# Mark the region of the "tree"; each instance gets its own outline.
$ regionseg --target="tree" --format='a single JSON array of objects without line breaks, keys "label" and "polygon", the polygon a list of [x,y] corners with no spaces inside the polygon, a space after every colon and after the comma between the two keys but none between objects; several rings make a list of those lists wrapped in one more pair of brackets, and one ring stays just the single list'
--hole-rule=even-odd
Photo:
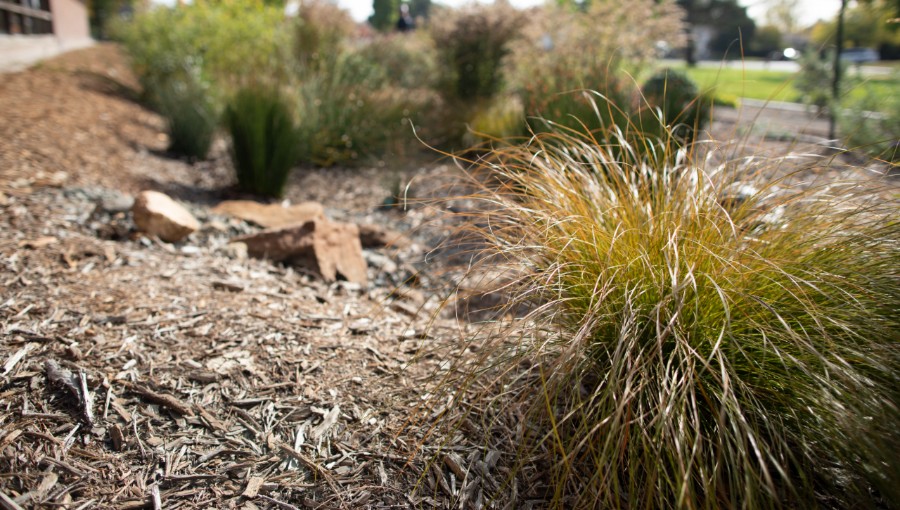
[{"label": "tree", "polygon": [[[872,2],[870,3],[859,3],[846,9],[844,24],[844,37],[847,44],[856,47],[880,47],[886,45],[900,46],[900,25],[889,21],[898,14],[893,6],[884,2]],[[837,30],[837,20],[816,25],[812,35],[813,41],[819,45],[834,44]]]},{"label": "tree", "polygon": [[[841,0],[841,5],[837,19],[836,28],[835,44],[836,48],[833,65],[832,98],[834,104],[837,104],[840,95],[842,74],[841,69],[841,54],[844,47],[845,39],[845,20],[848,4],[848,0]],[[877,8],[882,9],[884,14],[888,16],[896,16],[900,15],[900,0],[859,0],[868,8]],[[836,113],[833,107],[830,115],[829,138],[834,139],[836,127]],[[896,23],[889,23],[895,30],[896,28]],[[887,25],[888,17],[884,19]]]},{"label": "tree", "polygon": [[392,30],[395,26],[399,16],[399,0],[373,0],[373,13],[369,19],[369,23],[378,30],[383,32]]},{"label": "tree", "polygon": [[[697,27],[710,27],[713,31],[713,35],[709,42],[707,49],[711,55],[718,58],[730,55],[739,55],[741,51],[741,45],[747,46],[752,39],[755,29],[755,22],[747,15],[746,8],[739,5],[736,0],[677,0],[677,4],[685,9],[688,23],[691,27],[691,34],[695,35]],[[692,51],[689,46],[688,57],[689,64],[693,58]],[[690,43],[696,44],[696,37],[692,37]]]},{"label": "tree", "polygon": [[800,14],[800,0],[769,0],[765,16],[765,20],[767,25],[778,29],[781,34],[789,35],[794,34],[798,31],[799,25],[798,21]]},{"label": "tree", "polygon": [[783,45],[782,33],[779,28],[770,25],[759,28],[755,33],[753,40],[749,47],[750,53],[754,55],[765,56],[782,49]]},{"label": "tree", "polygon": [[428,19],[430,14],[431,4],[432,4],[431,0],[409,0],[409,14],[415,19]]}]

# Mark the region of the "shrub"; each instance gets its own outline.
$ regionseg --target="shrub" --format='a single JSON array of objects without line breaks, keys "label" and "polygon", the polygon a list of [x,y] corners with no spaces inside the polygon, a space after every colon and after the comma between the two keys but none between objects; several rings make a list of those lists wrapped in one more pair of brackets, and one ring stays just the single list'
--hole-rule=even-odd
[{"label": "shrub", "polygon": [[329,59],[340,54],[347,39],[352,34],[355,25],[348,12],[340,8],[336,5],[323,0],[314,0],[301,3],[294,26],[294,55],[302,72],[318,70]]},{"label": "shrub", "polygon": [[485,141],[500,142],[520,137],[526,134],[526,125],[522,103],[514,96],[504,96],[496,99],[485,109],[477,112],[470,125],[470,131],[464,136],[464,141],[467,146],[473,146]]},{"label": "shrub", "polygon": [[[709,112],[712,102],[711,98],[701,94],[696,84],[685,73],[671,69],[662,69],[649,78],[642,88],[642,95],[650,107],[650,111],[654,116],[658,116],[656,123],[660,121],[672,131],[678,139],[688,142],[693,141],[697,132],[701,130],[709,119]],[[647,123],[654,123],[652,119]]]},{"label": "shrub", "polygon": [[[838,117],[839,130],[847,138],[847,146],[853,149],[859,149],[872,156],[891,162],[900,161],[900,97],[893,95],[886,95],[868,92],[855,100],[848,100]],[[869,86],[865,82],[861,85],[864,89]]]},{"label": "shrub", "polygon": [[602,132],[611,125],[625,126],[630,123],[638,105],[636,88],[628,75],[638,75],[655,56],[655,46],[646,41],[665,41],[670,47],[678,47],[683,41],[683,27],[677,6],[668,1],[641,0],[637,2],[592,2],[586,11],[559,7],[545,7],[530,16],[522,39],[515,44],[510,61],[510,73],[513,89],[521,95],[532,129],[544,132],[551,124],[579,131]]},{"label": "shrub", "polygon": [[303,161],[322,166],[353,163],[390,153],[400,153],[415,142],[409,120],[427,99],[427,96],[391,86],[384,70],[373,62],[353,57],[352,52],[337,57],[320,71],[305,77],[298,89],[301,137],[304,142],[301,157]]},{"label": "shrub", "polygon": [[488,6],[472,4],[460,9],[442,11],[440,16],[435,16],[430,26],[430,32],[440,55],[441,91],[445,98],[452,103],[489,100],[503,88],[502,62],[510,50],[510,44],[517,35],[524,15],[506,3],[499,2]]},{"label": "shrub", "polygon": [[457,145],[465,134],[467,126],[479,112],[487,108],[497,94],[503,91],[505,84],[503,62],[507,56],[524,20],[524,14],[504,2],[497,2],[491,5],[470,4],[460,9],[441,9],[439,13],[433,13],[430,26],[430,33],[438,53],[438,75],[437,90],[442,99],[441,108],[433,122],[443,129],[437,136],[444,139],[451,147]]},{"label": "shrub", "polygon": [[399,35],[395,34],[387,35],[376,35],[373,40],[353,52],[351,58],[362,60],[383,70],[386,82],[392,86],[406,89],[427,90],[433,89],[436,85],[438,72],[436,51],[433,41],[422,31]]},{"label": "shrub", "polygon": [[[513,424],[484,432],[489,437],[508,429],[508,449],[518,453],[523,463],[547,461],[524,473],[548,472],[549,489],[529,497],[546,498],[553,508],[735,508],[857,506],[872,502],[871,486],[881,490],[886,501],[897,501],[898,473],[898,327],[900,232],[895,206],[862,182],[796,188],[786,179],[770,183],[765,176],[776,168],[753,169],[750,161],[727,161],[717,168],[681,149],[678,157],[659,157],[651,152],[671,150],[668,143],[648,140],[640,147],[620,137],[617,151],[596,140],[616,141],[614,133],[599,137],[545,132],[528,145],[502,148],[474,169],[501,178],[475,181],[502,184],[482,191],[484,213],[472,225],[490,247],[484,260],[491,272],[505,267],[517,275],[518,293],[511,307],[530,303],[534,312],[516,324],[521,329],[467,344],[451,374],[462,373],[434,395],[436,406],[465,402],[474,413],[465,427],[488,422],[492,416]],[[528,486],[540,487],[533,475]]]},{"label": "shrub", "polygon": [[278,91],[260,87],[251,87],[240,90],[225,110],[225,123],[231,136],[231,151],[239,186],[242,190],[261,195],[276,197],[282,196],[290,171],[298,159],[300,136],[287,102]]},{"label": "shrub", "polygon": [[281,48],[290,47],[286,43],[289,33],[285,28],[281,9],[267,5],[259,0],[229,0],[221,2],[199,2],[174,8],[156,7],[138,12],[132,20],[118,22],[114,30],[115,37],[121,40],[131,59],[134,69],[152,105],[158,87],[165,87],[170,79],[182,76],[186,65],[198,69],[204,80],[229,93],[260,76],[281,77],[285,74],[285,59]]},{"label": "shrub", "polygon": [[815,107],[817,111],[821,113],[832,106],[833,102],[831,83],[833,79],[833,52],[822,55],[815,51],[809,50],[802,54],[799,60],[800,69],[794,81],[794,87],[800,92],[800,100],[807,105]]},{"label": "shrub", "polygon": [[193,159],[204,159],[208,153],[218,125],[218,113],[207,87],[202,82],[200,76],[189,76],[184,79],[171,79],[155,88],[155,104],[161,115],[165,118],[170,141],[169,150]]}]

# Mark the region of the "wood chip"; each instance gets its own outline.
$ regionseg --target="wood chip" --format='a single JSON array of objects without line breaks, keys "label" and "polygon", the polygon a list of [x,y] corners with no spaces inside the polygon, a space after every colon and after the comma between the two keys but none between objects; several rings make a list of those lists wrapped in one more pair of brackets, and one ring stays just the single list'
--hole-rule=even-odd
[{"label": "wood chip", "polygon": [[461,480],[465,477],[466,473],[461,464],[462,462],[458,455],[452,453],[448,453],[443,456],[444,462],[457,477],[457,478]]},{"label": "wood chip", "polygon": [[340,414],[340,409],[339,405],[335,405],[332,409],[327,412],[323,418],[322,422],[310,431],[310,435],[312,439],[317,440],[322,437],[336,424]]},{"label": "wood chip", "polygon": [[0,442],[0,452],[6,449],[6,447],[13,443],[19,436],[23,434],[23,432],[20,428],[12,431],[3,438]]},{"label": "wood chip", "polygon": [[8,375],[18,363],[22,359],[31,351],[39,345],[35,343],[28,343],[17,351],[11,356],[7,360],[4,364],[2,375]]},{"label": "wood chip", "polygon": [[110,440],[111,440],[113,447],[113,451],[120,452],[124,450],[126,444],[126,440],[124,434],[122,430],[117,424],[113,424],[109,429]]},{"label": "wood chip", "polygon": [[173,396],[168,394],[157,392],[143,386],[137,384],[129,383],[125,381],[117,381],[125,384],[128,389],[133,392],[152,402],[170,409],[181,415],[188,416],[194,416],[190,406]]},{"label": "wood chip", "polygon": [[277,500],[268,496],[263,495],[259,495],[259,499],[260,498],[276,506],[285,510],[300,510],[299,507]]},{"label": "wood chip", "polygon": [[31,240],[25,240],[18,243],[18,246],[21,248],[40,249],[58,242],[58,238],[50,236],[46,236]]},{"label": "wood chip", "polygon": [[24,510],[22,506],[21,506],[3,492],[0,492],[0,507],[3,510]]},{"label": "wood chip", "polygon": [[60,367],[56,361],[52,360],[47,360],[44,365],[46,374],[49,380],[56,385],[67,390],[78,402],[83,419],[90,428],[94,428],[94,421],[92,408],[93,404],[92,398],[87,385],[86,377],[83,371],[77,376],[67,369]]},{"label": "wood chip", "polygon": [[220,281],[213,281],[211,286],[215,289],[220,290],[224,290],[230,292],[241,292],[245,290],[245,286],[239,283],[233,282],[224,281],[218,280]]},{"label": "wood chip", "polygon": [[154,483],[151,487],[151,498],[152,506],[154,510],[162,510],[162,504],[161,497],[158,484]]},{"label": "wood chip", "polygon": [[249,499],[252,499],[256,497],[258,493],[261,486],[265,483],[265,479],[262,477],[254,476],[249,479],[244,491],[241,495]]}]

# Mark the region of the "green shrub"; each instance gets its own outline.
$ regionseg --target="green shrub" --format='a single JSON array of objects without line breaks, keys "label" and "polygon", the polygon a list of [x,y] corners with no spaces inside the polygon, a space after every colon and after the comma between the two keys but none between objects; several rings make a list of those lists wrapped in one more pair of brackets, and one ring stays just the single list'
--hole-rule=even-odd
[{"label": "green shrub", "polygon": [[393,30],[399,16],[400,0],[373,0],[373,13],[369,19],[370,24],[376,29],[383,32]]},{"label": "green shrub", "polygon": [[634,118],[638,105],[636,88],[628,75],[638,75],[655,56],[655,49],[645,41],[665,41],[673,47],[683,42],[683,28],[677,6],[667,1],[641,0],[637,2],[592,2],[586,10],[547,6],[529,18],[523,37],[515,44],[510,61],[510,73],[513,89],[521,96],[532,130],[547,131],[553,126],[571,129],[580,132],[603,132],[612,125],[635,128]]},{"label": "green shrub", "polygon": [[[900,97],[893,95],[886,96],[872,92],[864,94],[855,100],[847,100],[842,111],[838,116],[838,124],[840,132],[847,140],[847,146],[853,149],[858,149],[875,157],[891,162],[900,161]],[[869,88],[868,84],[865,82],[860,85],[863,89]]]},{"label": "green shrub", "polygon": [[283,22],[282,10],[258,0],[228,0],[220,2],[199,2],[174,8],[154,7],[137,13],[131,21],[118,21],[113,31],[115,37],[121,40],[131,59],[132,65],[152,106],[158,88],[167,86],[168,80],[182,77],[186,67],[198,69],[204,80],[229,93],[260,76],[283,77],[287,71],[283,52],[290,34]]},{"label": "green shrub", "polygon": [[440,55],[441,92],[450,103],[488,101],[502,89],[504,81],[501,65],[519,31],[524,15],[507,4],[502,2],[487,6],[474,4],[458,9],[446,9],[432,19],[430,32]]},{"label": "green shrub", "polygon": [[635,88],[615,75],[614,71],[601,64],[590,66],[569,65],[562,59],[547,65],[546,74],[541,74],[520,89],[530,126],[535,132],[545,132],[562,129],[584,132],[603,133],[612,126],[627,127],[634,110],[632,106],[636,92]]},{"label": "green shrub", "polygon": [[794,81],[794,87],[800,94],[800,101],[807,105],[815,107],[820,112],[824,111],[833,105],[833,101],[831,84],[833,79],[833,53],[827,53],[823,56],[813,50],[808,50],[802,54],[799,60],[800,69]]},{"label": "green shrub", "polygon": [[330,59],[341,53],[346,42],[354,30],[355,25],[348,12],[329,2],[321,0],[301,2],[294,25],[294,56],[299,64],[301,73],[318,70],[322,66]]},{"label": "green shrub", "polygon": [[488,108],[496,95],[504,90],[505,82],[503,63],[509,53],[522,25],[524,14],[505,2],[497,2],[491,5],[471,4],[459,9],[443,9],[432,14],[429,30],[438,54],[438,71],[437,90],[441,98],[440,108],[432,122],[441,129],[437,136],[444,144],[456,149],[466,132],[467,126],[479,112]]},{"label": "green shrub", "polygon": [[405,149],[416,142],[409,121],[427,99],[426,95],[390,86],[385,70],[373,62],[353,57],[353,53],[346,53],[335,58],[323,69],[304,78],[298,89],[301,137],[304,141],[301,160],[321,166],[331,166],[337,164],[352,164],[388,154],[402,154]]},{"label": "green shrub", "polygon": [[425,90],[433,89],[436,85],[438,72],[437,65],[437,56],[433,41],[422,31],[403,34],[377,35],[369,42],[355,51],[351,58],[362,60],[384,70],[386,82],[392,86],[406,89]]},{"label": "green shrub", "polygon": [[500,142],[517,138],[527,134],[524,112],[521,102],[514,96],[502,96],[497,98],[486,108],[477,112],[470,124],[470,131],[464,136],[464,141],[467,146],[474,146],[485,141],[494,142]]},{"label": "green shrub", "polygon": [[[662,69],[649,78],[642,88],[642,94],[650,109],[650,113],[671,130],[677,138],[686,142],[691,142],[709,119],[709,112],[712,101],[709,97],[701,94],[696,84],[685,73],[671,69]],[[653,124],[653,119],[647,121]]]},{"label": "green shrub", "polygon": [[218,114],[207,87],[202,82],[199,76],[182,79],[171,79],[155,88],[155,105],[166,121],[170,144],[168,150],[194,159],[205,159],[218,126]]},{"label": "green shrub", "polygon": [[[718,168],[684,150],[679,158],[654,155],[651,150],[670,151],[669,143],[648,140],[639,146],[619,135],[577,136],[560,132],[538,134],[529,145],[501,148],[475,168],[498,178],[475,180],[502,185],[483,188],[484,213],[472,223],[490,247],[484,260],[492,274],[505,269],[516,277],[502,289],[520,289],[510,308],[530,304],[534,312],[518,322],[518,330],[467,343],[448,379],[434,397],[437,407],[452,401],[473,410],[465,427],[488,423],[487,438],[508,431],[506,448],[530,466],[518,474],[534,489],[549,478],[547,490],[526,497],[544,498],[544,508],[767,508],[856,507],[878,503],[877,488],[886,502],[900,497],[898,360],[900,232],[895,206],[863,182],[804,187],[766,180],[787,159],[753,171],[752,161],[726,161]],[[491,418],[512,424],[490,429]],[[618,150],[606,145],[618,138]]]},{"label": "green shrub", "polygon": [[226,108],[224,117],[226,126],[231,136],[231,151],[239,186],[242,190],[261,195],[276,197],[282,196],[291,169],[297,162],[300,146],[300,134],[296,126],[288,103],[277,90],[260,87],[251,87],[240,90]]}]

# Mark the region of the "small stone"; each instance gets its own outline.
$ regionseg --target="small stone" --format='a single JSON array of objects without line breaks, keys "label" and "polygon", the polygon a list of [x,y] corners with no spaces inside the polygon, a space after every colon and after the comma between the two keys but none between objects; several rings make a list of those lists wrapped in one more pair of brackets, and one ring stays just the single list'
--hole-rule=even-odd
[{"label": "small stone", "polygon": [[206,224],[208,229],[223,233],[228,232],[229,227],[225,223],[218,220],[212,220]]},{"label": "small stone", "polygon": [[324,217],[324,209],[322,205],[316,202],[303,202],[295,205],[269,204],[264,204],[248,200],[223,201],[212,209],[212,213],[230,216],[254,223],[266,228],[276,228],[304,223],[317,218]]},{"label": "small stone", "polygon": [[368,264],[372,267],[380,271],[387,273],[393,273],[397,271],[398,267],[396,263],[388,257],[380,253],[368,250],[364,250],[364,256]]},{"label": "small stone", "polygon": [[100,210],[109,214],[114,214],[129,211],[133,206],[135,201],[133,197],[126,195],[116,193],[111,195],[102,197],[97,205]]},{"label": "small stone", "polygon": [[200,228],[199,222],[182,206],[163,193],[152,191],[143,191],[136,197],[132,210],[135,223],[140,230],[150,235],[154,235],[167,242],[177,242]]}]

